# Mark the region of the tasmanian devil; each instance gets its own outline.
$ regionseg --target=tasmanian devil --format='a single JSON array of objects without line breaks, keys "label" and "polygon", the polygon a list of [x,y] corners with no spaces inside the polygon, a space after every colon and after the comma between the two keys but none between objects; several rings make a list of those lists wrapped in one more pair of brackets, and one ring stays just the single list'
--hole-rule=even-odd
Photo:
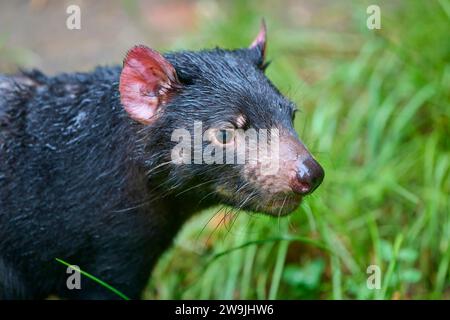
[{"label": "tasmanian devil", "polygon": [[[135,299],[139,298],[157,259],[169,245],[184,222],[196,212],[220,203],[252,212],[260,212],[275,216],[288,214],[298,207],[302,197],[312,192],[323,180],[324,172],[299,139],[293,127],[295,105],[283,96],[265,76],[266,30],[264,24],[250,47],[232,50],[215,49],[196,52],[186,51],[163,54],[144,46],[137,46],[128,51],[122,67],[101,67],[90,73],[63,74],[49,77],[38,71],[24,71],[16,75],[0,75],[0,299],[41,299],[52,295],[72,299],[114,299],[119,297],[91,279],[82,277],[80,289],[68,289],[66,268],[54,259],[59,258],[81,268]],[[243,163],[186,161],[198,148],[194,140],[174,159],[174,151],[186,137],[174,139],[175,130],[194,134],[197,123],[202,125],[201,133],[208,133],[207,137],[200,138],[200,148],[215,147],[213,154],[221,148],[233,149],[239,135],[251,129],[267,129],[278,132],[278,170],[267,173],[262,169],[275,161],[273,156],[247,158]]]}]

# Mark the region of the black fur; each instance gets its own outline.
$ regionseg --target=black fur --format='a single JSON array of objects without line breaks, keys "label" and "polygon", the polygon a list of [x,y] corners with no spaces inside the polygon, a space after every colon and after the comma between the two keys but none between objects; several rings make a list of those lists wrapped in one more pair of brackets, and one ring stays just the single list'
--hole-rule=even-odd
[{"label": "black fur", "polygon": [[193,213],[220,202],[226,202],[236,206],[247,191],[243,188],[231,199],[220,199],[213,191],[220,185],[234,192],[243,186],[239,166],[162,165],[170,159],[170,152],[175,143],[169,139],[174,128],[191,128],[195,120],[202,121],[206,127],[225,121],[233,122],[237,115],[244,113],[252,127],[270,128],[274,124],[292,132],[292,103],[285,99],[268,80],[260,68],[259,48],[229,51],[219,49],[197,52],[172,53],[165,56],[176,70],[183,87],[162,109],[157,121],[146,127],[130,119],[120,104],[118,85],[121,67],[98,68],[92,73],[63,74],[50,78],[37,71],[24,72],[16,76],[0,76],[0,299],[36,299],[55,294],[63,298],[88,299],[116,299],[116,295],[89,279],[82,277],[81,290],[68,290],[66,286],[66,268],[54,259],[60,258],[96,276],[134,299],[139,298],[157,259],[170,244],[180,227]]}]

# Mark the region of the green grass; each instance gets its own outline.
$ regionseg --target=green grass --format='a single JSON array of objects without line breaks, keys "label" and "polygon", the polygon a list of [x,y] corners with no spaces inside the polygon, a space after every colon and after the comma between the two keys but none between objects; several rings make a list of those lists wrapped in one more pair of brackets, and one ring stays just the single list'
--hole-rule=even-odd
[{"label": "green grass", "polygon": [[[262,15],[266,18],[269,29],[268,57],[273,60],[267,75],[300,106],[302,111],[297,117],[295,125],[301,137],[325,168],[326,177],[322,186],[290,218],[278,219],[241,213],[230,230],[223,227],[214,232],[215,224],[210,222],[202,233],[201,229],[218,209],[206,212],[192,219],[179,236],[174,246],[160,261],[146,293],[146,298],[291,299],[391,299],[450,298],[450,177],[450,44],[448,37],[450,6],[448,1],[409,1],[394,5],[387,1],[380,1],[382,12],[382,30],[372,31],[365,28],[365,6],[357,3],[340,4],[341,10],[330,9],[330,16],[343,14],[347,17],[344,31],[291,26],[277,15],[283,7],[272,7],[265,2],[219,2],[220,12],[217,17],[203,21],[195,41],[178,43],[176,47],[203,47],[205,42],[211,46],[238,47],[248,44],[256,32]],[[381,290],[371,290],[366,287],[366,269],[371,264],[379,265],[382,273]]]},{"label": "green grass", "polygon": [[118,296],[125,300],[130,300],[130,298],[128,297],[120,291],[110,285],[102,280],[87,272],[74,265],[72,265],[69,263],[61,259],[57,258],[55,258],[55,260],[65,266],[69,267],[78,272],[82,275],[95,282],[109,290]]}]

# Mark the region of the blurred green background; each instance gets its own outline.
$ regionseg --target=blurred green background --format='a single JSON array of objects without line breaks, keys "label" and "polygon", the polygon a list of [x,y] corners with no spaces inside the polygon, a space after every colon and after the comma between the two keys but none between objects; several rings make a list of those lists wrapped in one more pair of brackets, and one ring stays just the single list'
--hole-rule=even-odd
[{"label": "blurred green background", "polygon": [[[145,293],[147,299],[427,299],[450,299],[450,4],[449,0],[431,1],[298,1],[54,1],[0,1],[0,72],[13,72],[19,67],[38,67],[49,73],[92,69],[96,64],[119,64],[126,50],[134,44],[143,43],[160,50],[197,49],[219,46],[228,48],[247,47],[258,31],[260,19],[265,17],[268,27],[268,58],[272,63],[267,72],[270,79],[300,107],[295,126],[301,138],[325,168],[326,176],[323,185],[289,218],[279,219],[216,208],[193,217],[179,235],[172,248],[160,260]],[[79,3],[82,11],[82,30],[65,29],[66,6]],[[368,4],[377,4],[381,9],[381,30],[369,30],[366,26]],[[377,265],[381,271],[381,288],[373,290],[367,287],[367,267]]]}]

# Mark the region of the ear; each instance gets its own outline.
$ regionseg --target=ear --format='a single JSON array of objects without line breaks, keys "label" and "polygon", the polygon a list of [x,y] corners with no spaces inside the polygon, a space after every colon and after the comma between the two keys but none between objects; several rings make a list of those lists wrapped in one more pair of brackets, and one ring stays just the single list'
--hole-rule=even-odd
[{"label": "ear", "polygon": [[168,102],[171,97],[181,86],[179,82],[174,68],[160,53],[145,46],[134,46],[127,54],[124,60],[121,74],[119,87],[121,103],[132,119],[144,124],[150,124],[156,119],[155,115],[161,106]]},{"label": "ear", "polygon": [[258,34],[252,43],[249,48],[252,51],[253,55],[256,59],[257,64],[261,69],[265,69],[266,42],[267,36],[267,31],[266,24],[264,19],[262,19],[260,29]]}]

